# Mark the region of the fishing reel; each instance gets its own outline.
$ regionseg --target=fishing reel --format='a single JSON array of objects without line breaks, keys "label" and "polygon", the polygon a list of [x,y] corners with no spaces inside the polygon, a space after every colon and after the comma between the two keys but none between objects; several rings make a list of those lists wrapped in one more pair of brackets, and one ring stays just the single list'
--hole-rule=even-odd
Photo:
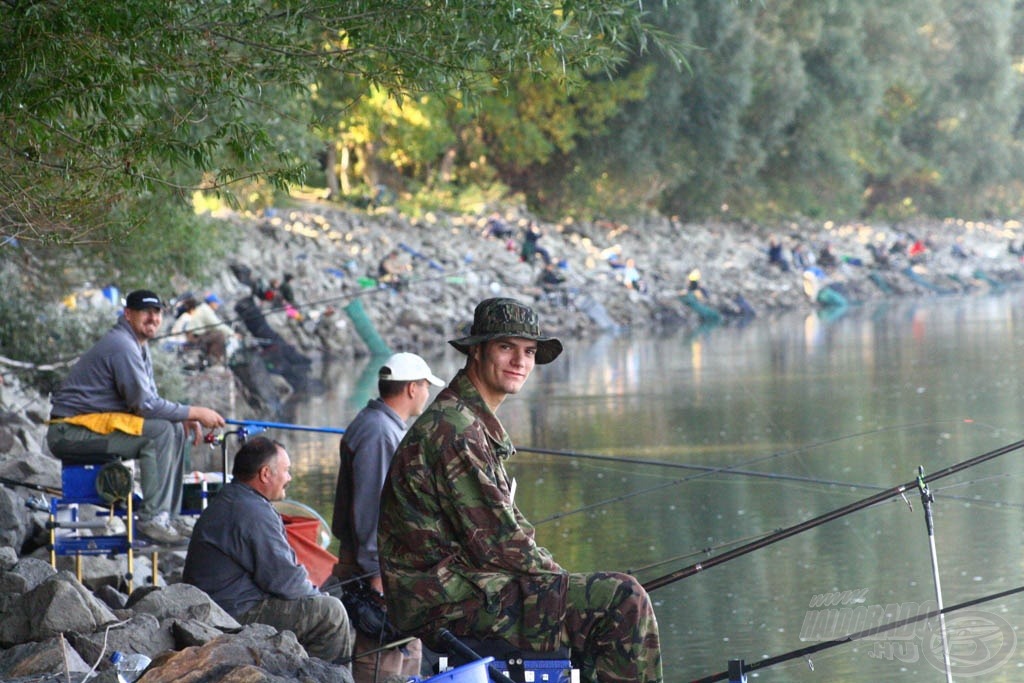
[{"label": "fishing reel", "polygon": [[244,442],[250,431],[250,430],[244,427],[240,427],[237,429],[220,433],[212,431],[204,435],[203,442],[210,445],[211,449],[217,446],[222,446],[226,443],[228,436],[237,436],[240,443]]}]

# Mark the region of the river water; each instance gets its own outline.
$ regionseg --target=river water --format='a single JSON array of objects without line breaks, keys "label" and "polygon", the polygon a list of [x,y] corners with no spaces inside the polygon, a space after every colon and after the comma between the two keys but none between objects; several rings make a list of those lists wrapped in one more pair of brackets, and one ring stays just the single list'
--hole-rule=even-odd
[{"label": "river water", "polygon": [[[1023,438],[1024,395],[1018,363],[1024,343],[1024,309],[1019,292],[995,296],[852,308],[842,317],[794,316],[684,334],[606,337],[595,341],[566,340],[566,352],[554,364],[537,368],[522,393],[507,400],[498,413],[518,446],[557,453],[519,452],[511,461],[520,509],[537,525],[538,538],[564,567],[577,571],[608,569],[633,571],[645,583],[705,561],[712,566],[652,591],[661,629],[667,682],[684,681],[723,672],[731,658],[752,664],[900,617],[926,613],[937,600],[931,550],[919,489],[854,512],[723,562],[721,554],[908,482],[962,462]],[[1014,451],[928,483],[934,498],[934,544],[945,607],[1024,586],[1022,541],[1024,450]],[[944,681],[940,623],[933,619],[754,671],[750,678],[768,681]],[[953,676],[958,680],[1017,681],[1024,677],[1024,643],[1018,643],[1017,625],[1024,622],[1024,593],[1015,593],[950,613],[945,622]],[[287,422],[342,428],[375,391],[374,362],[326,368],[327,394],[291,405]],[[292,496],[331,516],[339,436],[278,430],[293,458]],[[464,360],[454,351],[429,361],[436,374],[449,378]]]}]

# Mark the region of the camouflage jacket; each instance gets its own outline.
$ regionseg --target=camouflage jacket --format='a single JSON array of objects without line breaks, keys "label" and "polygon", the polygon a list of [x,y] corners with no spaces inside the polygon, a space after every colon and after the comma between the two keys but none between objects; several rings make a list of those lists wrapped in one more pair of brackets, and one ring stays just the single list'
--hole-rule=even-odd
[{"label": "camouflage jacket", "polygon": [[395,454],[382,495],[379,535],[380,557],[390,620],[401,630],[432,641],[437,629],[461,622],[471,631],[483,629],[514,642],[528,643],[536,650],[556,648],[565,608],[567,574],[534,539],[534,529],[513,503],[511,481],[502,462],[515,452],[511,439],[464,372],[460,372],[410,428]]}]

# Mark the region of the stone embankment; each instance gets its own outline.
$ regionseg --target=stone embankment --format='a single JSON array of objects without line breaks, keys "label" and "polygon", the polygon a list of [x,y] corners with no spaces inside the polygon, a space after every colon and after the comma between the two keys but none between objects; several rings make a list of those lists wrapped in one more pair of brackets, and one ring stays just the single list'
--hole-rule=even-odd
[{"label": "stone embankment", "polygon": [[201,591],[180,581],[183,552],[160,552],[154,575],[152,555],[135,553],[133,590],[129,595],[123,578],[127,568],[125,556],[84,558],[82,581],[78,582],[72,557],[58,557],[57,568],[51,566],[46,548],[48,514],[42,510],[44,499],[61,482],[59,461],[44,453],[43,439],[48,407],[39,393],[25,389],[15,380],[6,377],[0,387],[0,482],[0,635],[0,681],[74,683],[85,681],[116,683],[118,677],[109,659],[114,651],[143,654],[154,660],[142,679],[143,683],[182,681],[201,683],[228,680],[240,681],[352,683],[349,670],[309,657],[290,632],[280,632],[266,626],[241,626]]},{"label": "stone embankment", "polygon": [[[1021,242],[1021,225],[1015,222],[932,221],[897,226],[856,224],[790,224],[769,229],[747,224],[683,224],[664,217],[630,225],[571,222],[539,225],[544,235],[538,244],[548,252],[564,282],[546,290],[538,283],[544,267],[540,257],[527,264],[520,259],[521,234],[532,218],[522,211],[506,210],[499,215],[512,232],[510,239],[487,236],[487,215],[455,216],[428,213],[411,220],[386,207],[370,215],[315,202],[290,209],[278,209],[263,217],[223,216],[240,230],[234,258],[266,282],[291,272],[299,318],[264,303],[268,322],[305,352],[323,351],[342,356],[371,352],[345,307],[361,305],[389,349],[430,353],[471,321],[474,304],[492,295],[510,296],[534,303],[547,330],[573,340],[603,332],[700,325],[699,315],[680,300],[695,269],[709,306],[723,313],[725,322],[740,311],[740,298],[760,317],[792,310],[812,311],[819,304],[807,295],[801,269],[783,270],[768,263],[767,243],[776,234],[788,260],[797,245],[815,255],[828,243],[840,263],[822,270],[824,277],[852,303],[895,297],[917,297],[982,291],[1021,279],[1022,263],[1007,247]],[[379,263],[393,250],[407,270],[408,284],[398,289],[374,285]],[[623,270],[611,267],[611,258],[634,261],[644,286],[636,290],[623,285]],[[226,267],[214,287],[236,299],[250,293]],[[918,238],[929,245],[912,269],[906,248]],[[877,266],[872,248],[885,252],[889,263]],[[900,239],[905,248],[888,253]]]},{"label": "stone embankment", "polygon": [[[759,317],[786,310],[814,310],[798,270],[784,271],[769,264],[766,252],[769,231],[754,226],[681,224],[665,219],[628,226],[571,223],[540,226],[546,235],[540,241],[566,280],[551,293],[537,285],[542,265],[521,262],[517,237],[530,216],[507,210],[502,218],[515,231],[512,240],[485,235],[486,217],[426,215],[410,221],[385,208],[371,215],[313,203],[255,218],[232,215],[223,218],[238,227],[235,261],[209,283],[178,283],[181,291],[217,290],[229,316],[235,303],[249,298],[252,290],[235,275],[243,265],[256,281],[294,274],[296,312],[261,304],[269,324],[306,354],[362,355],[370,352],[365,335],[345,309],[357,300],[388,348],[426,353],[439,348],[469,322],[476,302],[499,293],[534,302],[547,329],[569,340],[607,329],[642,330],[661,325],[698,325],[698,315],[679,300],[692,270],[699,269],[709,305],[729,313],[741,296]],[[149,556],[136,555],[134,592],[126,592],[124,557],[86,559],[82,584],[74,578],[71,558],[59,557],[57,571],[48,563],[46,516],[38,503],[60,480],[60,466],[43,445],[48,406],[44,398],[7,375],[0,384],[0,560],[0,679],[16,681],[81,681],[93,670],[106,683],[116,680],[107,658],[113,650],[143,653],[155,660],[142,681],[349,681],[348,671],[308,657],[290,634],[263,627],[242,628],[198,590],[180,583],[182,553],[161,553],[154,586]],[[900,227],[856,225],[787,226],[773,231],[790,247],[798,241],[816,251],[829,242],[841,262],[826,275],[851,301],[986,290],[1020,280],[1021,263],[1007,246],[1020,240],[1018,224],[949,222]],[[869,244],[887,248],[906,234],[930,241],[930,248],[912,272],[904,252],[892,253],[888,267],[875,267]],[[393,249],[409,268],[405,286],[381,288],[373,282],[379,262]],[[646,287],[642,290],[626,288],[608,261],[611,254],[634,260]],[[207,382],[207,405],[225,405],[213,388],[231,386],[221,368],[193,379]]]}]

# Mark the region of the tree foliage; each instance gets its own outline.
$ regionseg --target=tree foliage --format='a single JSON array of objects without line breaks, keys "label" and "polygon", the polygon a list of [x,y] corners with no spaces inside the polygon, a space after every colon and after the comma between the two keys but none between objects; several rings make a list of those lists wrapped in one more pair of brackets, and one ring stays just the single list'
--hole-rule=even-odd
[{"label": "tree foliage", "polygon": [[130,233],[142,220],[133,202],[145,194],[186,197],[196,186],[225,190],[254,175],[281,186],[300,180],[309,156],[311,119],[308,101],[317,78],[330,73],[357,84],[350,103],[374,88],[402,101],[412,94],[489,91],[495,80],[525,73],[571,81],[582,69],[613,68],[624,49],[645,44],[642,6],[629,0],[596,0],[552,3],[540,0],[424,2],[420,0],[236,0],[229,2],[142,0],[126,3],[103,0],[7,0],[0,14],[0,230],[25,242],[96,243]]},{"label": "tree foliage", "polygon": [[686,217],[799,214],[835,218],[857,215],[897,217],[908,212],[973,215],[1021,211],[1018,187],[1021,173],[1022,51],[1016,30],[1024,10],[1011,0],[879,0],[751,3],[687,0],[653,14],[654,24],[687,48],[688,69],[680,70],[656,53],[633,56],[619,75],[653,67],[656,72],[643,96],[623,102],[618,114],[608,121],[606,134],[581,138],[572,161],[544,174],[560,202],[606,214],[647,207]]},{"label": "tree foliage", "polygon": [[[0,231],[25,243],[150,245],[163,206],[179,216],[195,187],[232,194],[261,183],[279,191],[310,177],[305,171],[322,151],[329,177],[341,168],[345,180],[411,192],[494,184],[512,189],[542,213],[608,214],[652,209],[692,218],[714,215],[896,216],[915,211],[969,215],[1018,210],[1024,112],[1022,10],[1014,0],[772,0],[680,0],[647,6],[634,0],[515,0],[427,2],[420,0],[214,0],[111,2],[6,0],[0,15]],[[192,236],[188,221],[172,218],[162,236],[176,248]]]}]

